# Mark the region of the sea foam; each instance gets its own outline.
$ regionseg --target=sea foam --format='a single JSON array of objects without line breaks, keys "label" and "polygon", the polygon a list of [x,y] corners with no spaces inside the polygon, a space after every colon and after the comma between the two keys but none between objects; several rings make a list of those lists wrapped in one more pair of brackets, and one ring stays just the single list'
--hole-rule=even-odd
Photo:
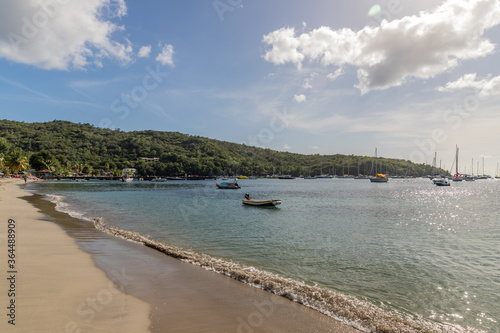
[{"label": "sea foam", "polygon": [[66,213],[75,218],[91,221],[97,229],[111,235],[133,242],[142,244],[179,260],[193,264],[214,272],[225,275],[249,285],[272,293],[308,307],[342,322],[364,332],[484,332],[473,328],[465,329],[457,325],[446,325],[429,321],[421,317],[412,316],[401,311],[383,309],[367,301],[362,300],[336,292],[330,289],[314,286],[253,267],[236,262],[219,259],[203,253],[198,253],[160,242],[134,231],[126,230],[114,226],[101,217],[88,217],[85,213],[75,210],[68,204],[64,202],[64,197],[56,195],[50,195],[50,201],[56,205],[56,210]]}]

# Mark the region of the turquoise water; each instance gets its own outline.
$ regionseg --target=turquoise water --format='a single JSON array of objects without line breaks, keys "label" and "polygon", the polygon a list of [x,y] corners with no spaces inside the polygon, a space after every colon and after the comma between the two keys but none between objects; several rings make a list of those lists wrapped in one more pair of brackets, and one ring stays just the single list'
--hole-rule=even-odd
[{"label": "turquoise water", "polygon": [[[45,182],[32,185],[41,193],[61,196],[60,209],[88,217],[101,217],[116,227],[148,235],[155,240],[226,260],[237,262],[286,277],[355,297],[361,302],[365,300],[388,312],[396,310],[400,314],[422,319],[427,322],[445,324],[439,330],[499,332],[500,328],[500,217],[499,195],[500,181],[490,180],[454,183],[449,187],[435,187],[429,179],[392,180],[383,185],[355,179],[276,180],[240,180],[241,190],[216,190],[215,181],[172,181],[164,183],[140,182],[125,183],[108,181],[83,182]],[[256,198],[275,198],[284,200],[278,208],[247,207],[240,204],[245,192]]]}]

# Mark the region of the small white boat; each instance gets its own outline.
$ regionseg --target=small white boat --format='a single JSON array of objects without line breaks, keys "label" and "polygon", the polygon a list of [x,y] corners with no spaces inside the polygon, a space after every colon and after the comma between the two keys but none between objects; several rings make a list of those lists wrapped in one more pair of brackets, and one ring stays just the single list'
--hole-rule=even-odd
[{"label": "small white boat", "polygon": [[447,178],[443,178],[439,179],[433,180],[434,184],[438,186],[450,186],[450,183],[449,183]]},{"label": "small white boat", "polygon": [[437,178],[433,178],[432,181],[435,185],[437,182],[441,182],[445,180],[445,178],[443,177],[435,177]]},{"label": "small white boat", "polygon": [[156,177],[150,180],[153,182],[165,182],[168,180],[164,178],[160,178]]},{"label": "small white boat", "polygon": [[240,187],[235,179],[233,182],[228,182],[216,183],[217,188],[222,189],[240,189]]},{"label": "small white boat", "polygon": [[243,199],[242,202],[244,205],[257,206],[275,206],[281,204],[281,199],[273,199],[265,200],[247,199]]},{"label": "small white boat", "polygon": [[245,199],[241,200],[244,205],[255,206],[275,206],[281,204],[281,199],[271,199],[265,200],[251,199],[249,194],[247,192],[245,195]]}]

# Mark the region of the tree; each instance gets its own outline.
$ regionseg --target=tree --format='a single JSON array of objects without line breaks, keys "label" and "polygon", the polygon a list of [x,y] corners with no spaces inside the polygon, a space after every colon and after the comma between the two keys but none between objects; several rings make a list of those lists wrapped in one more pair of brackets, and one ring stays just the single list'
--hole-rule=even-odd
[{"label": "tree", "polygon": [[52,171],[55,171],[50,168],[54,163],[54,157],[50,152],[46,150],[42,150],[42,151],[32,154],[29,160],[29,165],[30,163],[31,167],[37,170],[48,169]]},{"label": "tree", "polygon": [[10,145],[5,138],[0,137],[0,154],[6,154],[8,153],[10,149]]},{"label": "tree", "polygon": [[29,165],[28,159],[24,154],[19,148],[16,148],[11,154],[7,156],[5,164],[8,168],[12,170],[13,173],[17,174],[19,171],[23,171],[27,169]]},{"label": "tree", "polygon": [[0,171],[4,171],[5,167],[5,157],[3,153],[0,153]]}]

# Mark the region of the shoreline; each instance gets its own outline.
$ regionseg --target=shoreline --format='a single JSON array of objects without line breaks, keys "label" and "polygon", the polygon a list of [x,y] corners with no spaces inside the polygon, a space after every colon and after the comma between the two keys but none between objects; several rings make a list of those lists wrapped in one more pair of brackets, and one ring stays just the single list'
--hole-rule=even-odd
[{"label": "shoreline", "polygon": [[360,332],[354,328],[313,310],[284,298],[244,284],[226,276],[215,274],[200,267],[180,261],[148,247],[109,235],[94,228],[91,223],[71,217],[55,210],[55,204],[44,199],[42,195],[30,194],[18,189],[23,194],[33,210],[35,205],[45,216],[38,215],[38,219],[49,221],[63,229],[66,236],[78,244],[79,249],[92,257],[95,269],[104,271],[109,282],[113,281],[117,288],[127,293],[128,297],[148,304],[151,311],[142,311],[140,315],[149,317],[150,323],[149,330],[133,330],[135,332],[301,332],[314,330],[314,332]]},{"label": "shoreline", "polygon": [[[9,254],[12,261],[2,260],[2,277],[0,284],[1,319],[0,328],[1,332],[147,332],[150,325],[149,314],[151,305],[119,290],[95,264],[90,255],[82,251],[74,240],[70,237],[58,226],[43,219],[43,215],[34,207],[21,198],[33,195],[22,190],[19,185],[24,185],[24,180],[9,179],[0,181],[0,209],[2,220],[0,232],[0,244],[2,244],[2,256],[6,259]],[[7,248],[8,238],[12,246]]]}]

